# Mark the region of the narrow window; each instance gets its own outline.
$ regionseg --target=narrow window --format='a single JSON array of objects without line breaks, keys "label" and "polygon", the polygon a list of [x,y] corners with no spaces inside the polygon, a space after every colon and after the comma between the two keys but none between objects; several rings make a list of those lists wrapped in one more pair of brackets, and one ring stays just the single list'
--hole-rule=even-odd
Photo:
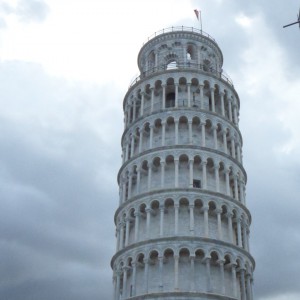
[{"label": "narrow window", "polygon": [[201,181],[199,180],[194,179],[193,182],[193,187],[196,188],[201,188]]}]

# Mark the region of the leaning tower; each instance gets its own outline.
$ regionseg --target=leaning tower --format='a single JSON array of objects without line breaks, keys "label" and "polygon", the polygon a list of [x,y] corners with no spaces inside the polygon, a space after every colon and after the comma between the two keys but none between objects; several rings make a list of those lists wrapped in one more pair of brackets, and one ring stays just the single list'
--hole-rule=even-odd
[{"label": "leaning tower", "polygon": [[245,186],[247,178],[242,161],[242,137],[239,128],[239,116],[240,100],[231,80],[222,71],[223,55],[216,41],[206,33],[190,27],[172,27],[156,33],[143,45],[138,55],[138,66],[141,74],[130,86],[124,98],[124,132],[121,140],[123,161],[118,176],[120,195],[119,206],[115,214],[117,248],[111,262],[114,285],[114,300],[137,299],[167,299],[171,300],[210,299],[227,300],[231,299],[252,300],[252,278],[255,262],[249,252],[249,228],[251,221],[251,216],[245,201]]}]

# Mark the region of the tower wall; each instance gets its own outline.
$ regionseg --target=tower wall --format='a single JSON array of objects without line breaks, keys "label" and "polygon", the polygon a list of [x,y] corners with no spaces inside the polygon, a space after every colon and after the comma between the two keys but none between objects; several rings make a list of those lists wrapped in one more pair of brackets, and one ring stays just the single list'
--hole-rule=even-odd
[{"label": "tower wall", "polygon": [[150,39],[141,49],[138,56],[138,64],[141,74],[130,87],[124,98],[124,132],[121,140],[123,161],[118,176],[120,191],[119,206],[115,214],[117,249],[111,263],[114,273],[115,300],[126,299],[232,299],[252,300],[252,275],[255,263],[249,252],[249,227],[251,223],[251,216],[245,201],[245,187],[247,176],[242,164],[242,136],[238,127],[240,102],[231,80],[222,71],[223,58],[222,53],[216,42],[209,36],[192,28],[180,27],[162,31]]}]

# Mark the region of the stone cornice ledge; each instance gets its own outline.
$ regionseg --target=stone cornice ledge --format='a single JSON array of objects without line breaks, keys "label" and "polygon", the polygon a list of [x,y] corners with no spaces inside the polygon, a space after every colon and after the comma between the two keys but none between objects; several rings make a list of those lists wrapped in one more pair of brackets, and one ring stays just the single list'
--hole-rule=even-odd
[{"label": "stone cornice ledge", "polygon": [[179,292],[166,292],[154,293],[150,293],[146,295],[142,295],[131,297],[130,298],[131,300],[158,299],[166,298],[170,299],[170,297],[175,300],[179,300],[200,299],[206,300],[210,299],[231,300],[235,300],[238,298],[235,298],[210,292],[181,292],[177,291]]},{"label": "stone cornice ledge", "polygon": [[151,239],[139,242],[132,244],[119,251],[112,257],[111,262],[111,266],[113,269],[113,263],[116,259],[118,257],[124,253],[131,250],[135,249],[141,246],[156,244],[157,246],[161,241],[161,243],[172,242],[180,242],[180,243],[188,241],[190,241],[192,246],[195,242],[204,243],[215,245],[218,245],[234,249],[238,252],[242,253],[250,259],[254,269],[255,267],[255,262],[251,254],[247,251],[233,244],[219,240],[204,237],[186,236],[176,236],[172,237],[165,237],[153,239]]}]

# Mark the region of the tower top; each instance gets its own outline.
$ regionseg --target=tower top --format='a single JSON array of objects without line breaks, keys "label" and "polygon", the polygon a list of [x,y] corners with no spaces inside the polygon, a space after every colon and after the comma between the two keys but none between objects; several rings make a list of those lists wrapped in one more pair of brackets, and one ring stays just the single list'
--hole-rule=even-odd
[{"label": "tower top", "polygon": [[201,30],[191,27],[180,26],[178,27],[171,27],[160,30],[149,37],[140,50],[138,56],[137,61],[140,72],[140,76],[131,83],[131,87],[138,81],[148,76],[174,69],[189,69],[190,71],[209,72],[210,74],[222,79],[233,86],[231,79],[223,73],[223,54],[217,43],[213,37]]}]

